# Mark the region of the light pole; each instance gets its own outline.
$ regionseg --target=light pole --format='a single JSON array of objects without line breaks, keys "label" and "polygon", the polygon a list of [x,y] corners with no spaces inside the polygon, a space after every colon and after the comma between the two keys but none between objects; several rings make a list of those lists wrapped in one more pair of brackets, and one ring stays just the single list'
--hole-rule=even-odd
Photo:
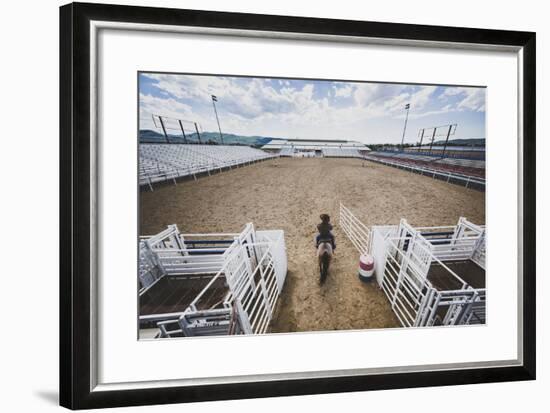
[{"label": "light pole", "polygon": [[211,95],[212,99],[212,101],[216,117],[219,130],[220,137],[222,145],[223,145],[223,136],[220,125],[216,107],[215,102],[217,102],[217,98],[215,95]]},{"label": "light pole", "polygon": [[403,152],[404,139],[406,130],[406,129],[408,118],[409,111],[410,107],[410,103],[409,103],[405,105],[406,113],[406,117],[404,125],[403,135],[402,137],[401,148]]}]

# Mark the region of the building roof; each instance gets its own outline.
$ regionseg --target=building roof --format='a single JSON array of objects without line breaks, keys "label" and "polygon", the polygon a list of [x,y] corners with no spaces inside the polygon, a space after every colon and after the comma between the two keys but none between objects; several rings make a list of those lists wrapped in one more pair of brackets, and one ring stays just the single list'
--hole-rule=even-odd
[{"label": "building roof", "polygon": [[371,150],[364,144],[356,141],[336,140],[321,140],[299,139],[280,140],[272,140],[263,146],[262,149],[281,149],[285,147],[300,150],[320,150],[324,148],[353,148],[361,150]]}]

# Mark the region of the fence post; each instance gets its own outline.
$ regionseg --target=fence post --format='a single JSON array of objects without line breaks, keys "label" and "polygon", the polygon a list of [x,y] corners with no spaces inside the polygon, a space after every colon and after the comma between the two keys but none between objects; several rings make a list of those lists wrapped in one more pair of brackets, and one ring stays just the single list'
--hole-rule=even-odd
[{"label": "fence post", "polygon": [[195,129],[198,137],[199,143],[199,144],[203,143],[201,141],[201,137],[200,133],[198,129],[198,126],[196,122],[194,122]]},{"label": "fence post", "polygon": [[253,334],[252,325],[251,327],[250,321],[240,301],[241,300],[236,297],[235,296],[235,301],[236,305],[237,313],[240,323],[242,330],[243,328],[244,334]]},{"label": "fence post", "polygon": [[437,127],[434,127],[434,130],[430,144],[430,149],[429,147],[430,155],[432,154],[432,148],[434,141],[436,133]]},{"label": "fence post", "polygon": [[165,135],[166,143],[170,143],[169,141],[168,134],[167,134],[165,126],[163,121],[162,116],[159,116],[160,123],[164,134]]},{"label": "fence post", "polygon": [[178,119],[179,125],[181,129],[183,135],[184,141],[187,145],[187,142],[188,144],[186,136],[181,120]]},{"label": "fence post", "polygon": [[446,156],[445,155],[446,150],[449,138],[451,133],[452,128],[453,124],[449,125],[449,129],[448,130],[446,139],[443,150],[442,157]]}]

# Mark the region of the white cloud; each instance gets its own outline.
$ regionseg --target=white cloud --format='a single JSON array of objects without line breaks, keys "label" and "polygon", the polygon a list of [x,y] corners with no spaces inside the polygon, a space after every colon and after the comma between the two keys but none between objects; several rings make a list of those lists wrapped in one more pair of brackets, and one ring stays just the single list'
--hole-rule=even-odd
[{"label": "white cloud", "polygon": [[457,108],[460,110],[469,110],[477,112],[485,111],[485,89],[479,88],[472,88],[470,89],[465,89],[463,94],[464,96],[463,100],[458,103]]},{"label": "white cloud", "polygon": [[454,87],[446,87],[444,91],[440,96],[441,99],[445,99],[443,98],[450,96],[455,96],[460,94],[464,92],[464,88]]},{"label": "white cloud", "polygon": [[352,95],[353,87],[351,84],[343,84],[343,86],[339,86],[333,85],[334,95],[336,97],[346,98],[351,96]]},{"label": "white cloud", "polygon": [[448,105],[453,110],[462,111],[467,110],[475,112],[481,112],[485,111],[485,88],[471,88],[449,87],[444,89],[444,91],[439,97],[440,100],[451,101]]},{"label": "white cloud", "polygon": [[411,95],[410,100],[411,106],[422,109],[427,106],[436,90],[436,86],[423,86],[416,92]]},{"label": "white cloud", "polygon": [[260,79],[256,78],[238,78],[207,76],[145,75],[155,81],[153,88],[155,96],[144,94],[140,95],[142,119],[151,118],[151,112],[167,116],[186,117],[199,122],[205,130],[212,131],[217,129],[211,101],[212,93],[218,97],[217,107],[223,130],[243,134],[259,134],[267,136],[298,136],[303,130],[310,137],[342,137],[343,131],[363,130],[366,122],[370,124],[375,120],[378,126],[383,119],[388,125],[394,122],[401,123],[405,115],[405,104],[410,103],[411,107],[409,116],[411,120],[429,116],[442,115],[456,111],[484,111],[484,89],[462,88],[439,88],[435,86],[417,86],[394,84],[356,83],[334,82],[328,87],[317,82]]},{"label": "white cloud", "polygon": [[[192,108],[188,105],[171,98],[166,99],[140,93],[140,103],[139,107],[140,111],[140,129],[145,129],[158,130],[153,120],[153,115],[159,115],[170,118],[187,120],[195,122],[199,122],[203,121],[202,117],[193,112]],[[174,125],[170,124],[166,125],[170,129],[176,129],[176,125],[174,122]]]}]

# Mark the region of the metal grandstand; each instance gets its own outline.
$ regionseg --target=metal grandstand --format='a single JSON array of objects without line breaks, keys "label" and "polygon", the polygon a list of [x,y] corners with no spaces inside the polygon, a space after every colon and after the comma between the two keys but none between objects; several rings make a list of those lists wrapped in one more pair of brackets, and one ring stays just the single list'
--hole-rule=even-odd
[{"label": "metal grandstand", "polygon": [[189,177],[196,179],[198,175],[205,173],[209,175],[214,172],[218,172],[235,167],[273,158],[278,156],[247,146],[170,144],[141,144],[139,148],[139,180],[140,186],[145,186],[153,191],[153,184],[171,180],[174,184],[178,178]]},{"label": "metal grandstand", "polygon": [[484,176],[484,170],[473,168],[457,167],[438,162],[447,161],[434,159],[428,164],[409,158],[402,158],[400,153],[392,154],[381,152],[374,152],[363,157],[367,160],[426,176],[436,179],[478,190],[485,191],[486,183]]},{"label": "metal grandstand", "polygon": [[[449,145],[449,138],[455,134],[457,129],[457,123],[420,129],[418,135],[420,140],[418,145],[397,150],[381,150],[373,151],[365,155],[364,159],[405,170],[448,182],[483,191],[485,190],[485,155],[484,148],[479,147],[475,150],[470,147],[455,147]],[[435,138],[445,138],[444,145],[434,146]]]},{"label": "metal grandstand", "polygon": [[279,156],[244,145],[220,145],[215,142],[205,143],[201,137],[202,129],[199,123],[194,121],[153,114],[152,118],[155,127],[162,132],[165,139],[163,143],[139,143],[139,186],[154,190],[154,184],[168,181],[176,183],[178,178],[191,177],[195,179],[201,174],[209,174]]}]

